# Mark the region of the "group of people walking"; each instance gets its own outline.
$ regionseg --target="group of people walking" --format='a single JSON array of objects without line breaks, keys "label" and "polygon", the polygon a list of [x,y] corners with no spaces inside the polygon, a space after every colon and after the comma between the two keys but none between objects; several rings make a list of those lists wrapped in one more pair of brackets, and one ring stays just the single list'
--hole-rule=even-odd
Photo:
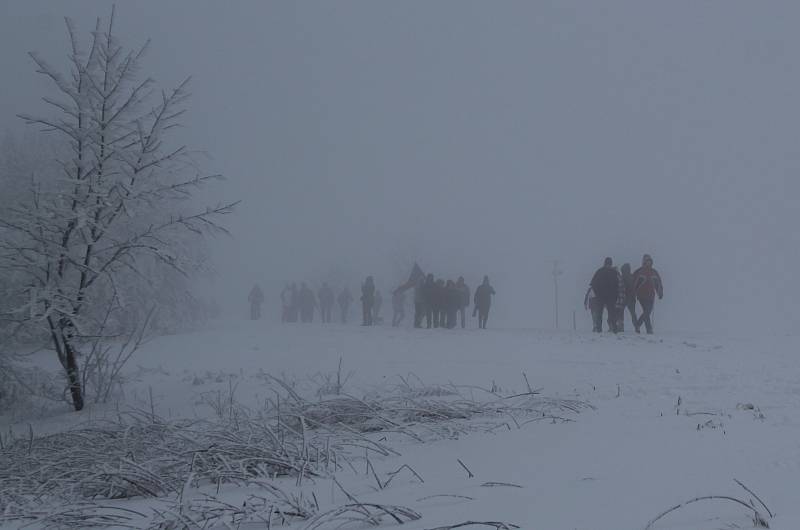
[{"label": "group of people walking", "polygon": [[[653,333],[652,315],[656,298],[663,299],[663,283],[650,255],[645,253],[640,267],[633,273],[630,264],[626,263],[618,270],[610,257],[605,258],[603,266],[594,273],[584,299],[584,306],[591,312],[594,332],[602,332],[604,313],[607,319],[608,331],[616,333],[624,331],[625,311],[629,313],[634,330],[639,334],[643,325],[648,335]],[[406,292],[413,289],[413,327],[453,329],[459,325],[464,329],[467,325],[467,308],[473,304],[472,317],[477,316],[479,329],[486,328],[495,291],[486,275],[473,294],[462,275],[456,280],[436,279],[433,274],[426,274],[415,264],[409,279],[392,292],[392,326],[397,327],[404,321],[406,314]],[[316,311],[324,324],[332,322],[334,305],[338,304],[340,323],[347,323],[354,297],[346,286],[337,295],[325,281],[316,293],[303,281],[298,288],[295,283],[287,284],[281,293],[282,322],[295,322],[312,323]],[[372,276],[368,276],[361,286],[362,326],[370,326],[382,323],[381,310],[384,302]],[[265,294],[257,284],[248,295],[251,319],[260,319]],[[642,310],[637,316],[637,301]]]},{"label": "group of people walking", "polygon": [[[313,322],[315,312],[318,312],[323,323],[332,323],[334,303],[338,303],[340,311],[340,319],[342,323],[346,323],[348,318],[350,305],[354,298],[346,286],[337,296],[325,281],[315,295],[305,282],[301,282],[299,289],[296,283],[287,284],[281,292],[281,322],[296,322],[309,323]],[[264,301],[264,295],[259,285],[255,285],[249,293],[248,300],[250,304],[250,315],[252,320],[258,320],[261,315],[261,307]]]},{"label": "group of people walking", "polygon": [[[392,327],[398,327],[406,319],[406,292],[413,289],[413,327],[418,328],[435,328],[452,329],[459,325],[464,329],[467,325],[467,308],[473,304],[473,317],[478,316],[478,328],[486,329],[494,291],[488,276],[484,276],[482,284],[472,293],[463,276],[454,281],[435,278],[433,274],[424,274],[416,263],[408,280],[392,291]],[[281,293],[282,322],[294,322],[311,323],[318,311],[323,323],[331,323],[334,305],[338,303],[340,322],[347,324],[350,306],[355,299],[346,286],[337,295],[325,281],[316,293],[303,281],[298,288],[297,283],[287,284]],[[368,276],[361,286],[362,325],[369,326],[384,323],[381,314],[383,298],[372,276]],[[264,295],[260,287],[255,285],[249,295],[251,320],[260,319]]]},{"label": "group of people walking", "polygon": [[[459,325],[465,329],[467,322],[467,308],[473,302],[473,316],[479,316],[479,328],[485,329],[493,296],[495,292],[489,281],[488,276],[484,276],[483,282],[476,290],[473,297],[463,275],[456,280],[436,279],[433,274],[424,274],[416,263],[408,280],[393,291],[393,306],[394,312],[393,325],[398,325],[405,318],[405,292],[413,289],[414,318],[413,323],[414,328],[423,328],[423,321],[428,329],[434,328],[453,329]],[[368,296],[361,301],[369,302]],[[365,325],[369,325],[365,320]]]},{"label": "group of people walking", "polygon": [[[608,330],[614,333],[623,332],[626,308],[629,313],[636,333],[640,333],[643,324],[648,334],[653,334],[652,315],[656,297],[663,299],[663,283],[659,274],[653,266],[653,259],[648,253],[642,257],[642,265],[635,272],[631,272],[631,264],[625,263],[618,271],[610,257],[605,258],[603,266],[595,272],[584,299],[585,308],[591,311],[593,322],[593,332],[602,333],[604,312],[607,316]],[[637,300],[641,308],[641,314],[637,316]]]}]

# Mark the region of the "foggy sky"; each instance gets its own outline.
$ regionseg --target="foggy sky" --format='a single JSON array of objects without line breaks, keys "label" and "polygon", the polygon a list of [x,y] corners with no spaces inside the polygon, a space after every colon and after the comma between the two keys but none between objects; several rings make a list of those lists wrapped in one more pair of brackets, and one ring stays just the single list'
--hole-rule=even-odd
[{"label": "foggy sky", "polygon": [[[203,286],[241,314],[248,288],[257,280],[273,294],[287,281],[346,277],[355,291],[358,278],[372,273],[385,294],[417,259],[424,270],[453,277],[463,274],[473,287],[488,273],[497,289],[496,317],[508,326],[552,326],[552,259],[562,260],[562,325],[577,308],[583,328],[589,326],[581,306],[587,283],[606,255],[637,266],[644,252],[652,254],[665,282],[666,299],[655,308],[658,330],[724,330],[728,332],[791,332],[797,320],[798,191],[800,107],[799,6],[796,2],[568,2],[469,2],[460,0],[431,2],[222,2],[217,1],[119,2],[117,25],[126,44],[153,43],[144,65],[165,88],[191,74],[194,94],[182,138],[212,155],[207,169],[224,173],[229,179],[213,190],[223,200],[244,199],[238,213],[227,222],[235,237],[213,241],[217,278]],[[64,64],[67,43],[62,18],[67,14],[88,32],[96,15],[108,16],[108,2],[38,2],[5,0],[0,8],[1,130],[21,131],[17,113],[41,110],[47,82],[35,74],[26,51],[39,50],[52,64]],[[277,300],[266,313],[276,314]]]}]

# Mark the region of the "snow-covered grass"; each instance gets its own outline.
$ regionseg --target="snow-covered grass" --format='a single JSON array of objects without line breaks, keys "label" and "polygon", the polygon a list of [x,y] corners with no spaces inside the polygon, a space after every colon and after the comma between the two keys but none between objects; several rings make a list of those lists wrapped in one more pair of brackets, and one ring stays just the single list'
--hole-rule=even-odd
[{"label": "snow-covered grass", "polygon": [[792,337],[746,340],[680,336],[653,337],[503,329],[452,331],[226,322],[197,333],[157,339],[144,346],[127,370],[123,392],[114,402],[78,413],[63,410],[3,424],[5,450],[0,458],[1,501],[7,513],[37,490],[45,502],[29,514],[54,527],[86,525],[172,528],[253,524],[325,529],[405,524],[410,529],[482,528],[642,529],[668,509],[680,506],[654,522],[650,530],[752,528],[759,517],[772,528],[800,528],[800,509],[794,500],[800,456],[800,376],[795,356],[800,340]]}]

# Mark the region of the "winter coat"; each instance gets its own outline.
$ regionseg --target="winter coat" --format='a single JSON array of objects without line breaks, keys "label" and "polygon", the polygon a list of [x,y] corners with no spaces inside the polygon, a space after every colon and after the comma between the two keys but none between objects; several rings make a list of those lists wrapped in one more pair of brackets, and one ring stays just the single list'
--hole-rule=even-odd
[{"label": "winter coat", "polygon": [[425,283],[423,279],[422,281],[418,281],[414,288],[414,303],[420,305],[426,305],[425,290]]},{"label": "winter coat", "polygon": [[457,289],[458,288],[460,296],[460,303],[459,308],[467,308],[470,304],[471,295],[469,287],[465,284],[461,284],[456,284]]},{"label": "winter coat", "polygon": [[634,286],[634,276],[628,271],[627,273],[623,271],[621,275],[625,288],[625,305],[628,305],[632,303],[635,303],[636,297]]},{"label": "winter coat", "polygon": [[656,293],[660,299],[663,297],[663,285],[659,273],[653,267],[640,267],[633,275],[634,279],[633,281],[635,294],[639,299],[651,301],[655,299]]},{"label": "winter coat", "polygon": [[487,283],[484,283],[476,288],[474,296],[474,303],[476,307],[483,308],[488,308],[491,306],[492,296],[496,294],[495,291],[491,285]]},{"label": "winter coat", "polygon": [[616,306],[618,308],[622,308],[626,306],[627,299],[626,292],[626,288],[624,280],[621,274],[618,273],[617,276],[618,280],[618,284]]},{"label": "winter coat", "polygon": [[361,287],[362,292],[361,301],[370,305],[374,304],[375,294],[375,288],[374,283],[369,282],[365,282]]},{"label": "winter coat", "polygon": [[260,305],[263,303],[264,297],[263,293],[258,286],[254,286],[249,294],[248,299],[250,303],[256,305]]},{"label": "winter coat", "polygon": [[603,302],[609,304],[615,304],[618,296],[618,292],[619,282],[618,278],[619,274],[613,267],[602,267],[596,271],[590,283],[590,285],[598,299]]},{"label": "winter coat", "polygon": [[445,307],[448,312],[452,311],[456,311],[462,307],[462,293],[461,289],[454,284],[450,285],[452,286],[447,287],[445,292],[446,296],[446,303]]}]

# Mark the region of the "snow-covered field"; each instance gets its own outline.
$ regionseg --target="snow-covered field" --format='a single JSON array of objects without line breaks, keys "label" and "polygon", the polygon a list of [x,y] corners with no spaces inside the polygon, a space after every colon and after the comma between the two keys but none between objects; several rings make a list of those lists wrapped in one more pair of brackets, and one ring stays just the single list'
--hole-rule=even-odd
[{"label": "snow-covered field", "polygon": [[[674,505],[705,495],[730,496],[747,501],[755,498],[733,482],[736,478],[756,493],[776,516],[772,519],[756,500],[755,506],[773,528],[800,529],[800,375],[797,338],[733,339],[678,336],[595,335],[584,333],[506,329],[440,331],[385,327],[273,325],[262,322],[219,322],[202,332],[159,338],[145,345],[130,363],[123,395],[113,403],[93,406],[79,414],[64,411],[0,426],[23,437],[59,432],[76,422],[98,421],[134,407],[168,420],[214,417],[214,404],[235,403],[255,409],[277,397],[271,374],[310,399],[326,398],[339,376],[344,396],[378,396],[397,388],[452,388],[469,401],[491,399],[490,389],[502,396],[528,393],[528,383],[544,397],[585,402],[593,407],[557,414],[559,418],[525,423],[525,415],[502,414],[455,422],[451,434],[423,435],[421,440],[377,432],[366,435],[399,453],[386,456],[365,450],[354,454],[352,466],[305,480],[278,478],[273,481],[285,492],[301,492],[314,500],[321,512],[352,502],[345,490],[360,503],[403,506],[422,516],[403,528],[430,529],[471,521],[513,524],[525,529],[601,530],[644,529],[653,518]],[[652,525],[652,529],[708,529],[753,528],[751,511],[729,500],[706,500],[676,510]],[[263,487],[221,484],[219,494],[235,505]],[[137,498],[114,503],[145,514],[156,501]],[[183,489],[184,501],[209,489],[191,487]],[[377,486],[403,465],[409,465],[382,489]],[[380,524],[390,527],[397,524],[387,515]],[[310,521],[296,521],[291,528],[306,528]],[[241,528],[265,528],[264,522]]]}]

